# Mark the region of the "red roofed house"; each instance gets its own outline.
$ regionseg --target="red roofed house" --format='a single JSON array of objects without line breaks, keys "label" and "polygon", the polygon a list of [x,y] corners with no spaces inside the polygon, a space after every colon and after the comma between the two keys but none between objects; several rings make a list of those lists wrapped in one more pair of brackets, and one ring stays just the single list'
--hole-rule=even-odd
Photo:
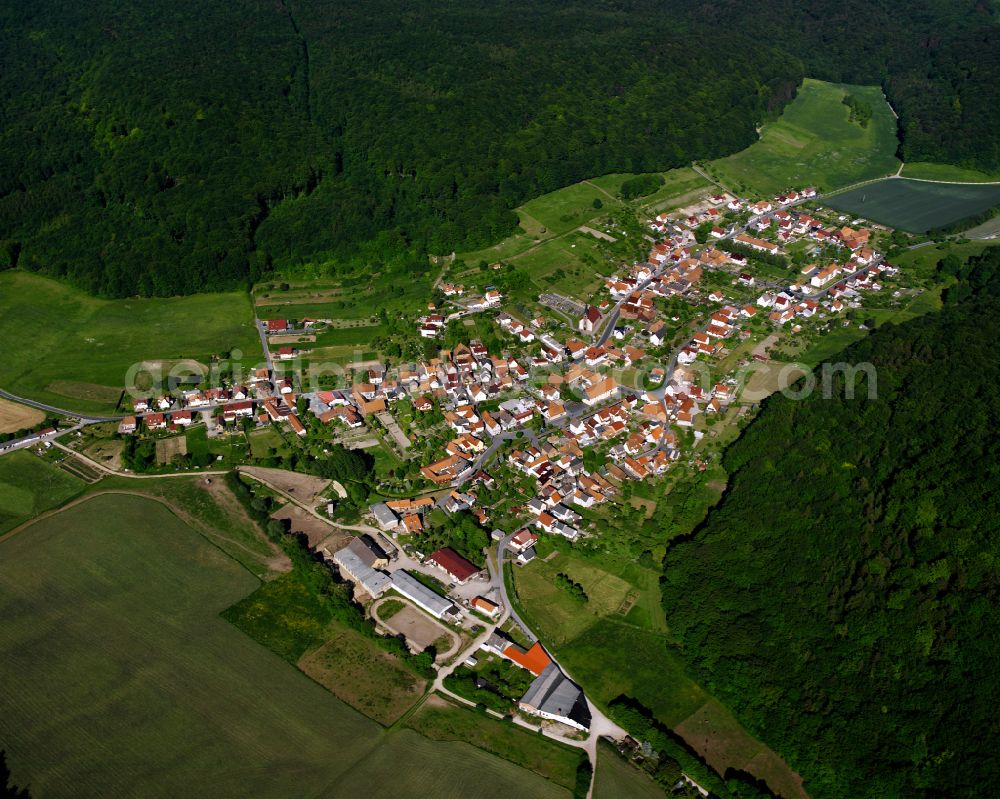
[{"label": "red roofed house", "polygon": [[532,546],[538,541],[538,535],[530,531],[526,528],[522,528],[513,536],[507,546],[515,552],[519,553]]},{"label": "red roofed house", "polygon": [[289,328],[287,320],[266,320],[266,329],[268,333],[281,333],[287,331]]},{"label": "red roofed house", "polygon": [[463,584],[472,577],[480,573],[481,569],[470,562],[449,547],[444,547],[431,554],[426,562],[443,570],[458,584]]},{"label": "red roofed house", "polygon": [[473,608],[482,612],[491,617],[497,616],[500,612],[500,607],[495,603],[478,595],[472,600],[471,604]]},{"label": "red roofed house", "polygon": [[538,676],[550,665],[552,661],[540,643],[536,641],[531,648],[525,651],[514,643],[503,651],[504,656],[523,668]]}]

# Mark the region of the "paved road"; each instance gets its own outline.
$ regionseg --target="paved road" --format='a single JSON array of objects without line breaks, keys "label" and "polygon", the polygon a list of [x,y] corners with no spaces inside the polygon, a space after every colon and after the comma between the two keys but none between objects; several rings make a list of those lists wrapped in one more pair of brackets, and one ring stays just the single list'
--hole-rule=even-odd
[{"label": "paved road", "polygon": [[264,324],[255,314],[255,323],[260,337],[263,353],[268,370],[273,374],[273,362],[269,346],[266,329]]},{"label": "paved road", "polygon": [[[595,775],[597,766],[597,748],[600,737],[605,736],[621,739],[628,733],[607,717],[587,698],[592,720],[588,736],[582,741],[563,737],[549,730],[537,727],[516,716],[513,722],[533,731],[540,730],[544,736],[585,750]],[[538,640],[526,623],[518,616],[508,596],[503,574],[503,560],[507,545],[514,534],[509,534],[497,543],[495,564],[491,555],[487,561],[491,584],[500,594],[503,611],[494,626],[500,627],[509,619],[514,620],[532,642]],[[451,664],[440,669],[431,689],[446,695],[466,704],[472,703],[454,694],[444,687],[443,681],[448,676],[471,655],[475,655],[494,629],[492,624],[465,648]],[[570,675],[549,652],[553,662],[572,680]],[[592,796],[593,778],[587,796]]]},{"label": "paved road", "polygon": [[515,440],[520,432],[524,433],[523,438],[537,445],[538,438],[537,433],[529,428],[521,430],[511,430],[502,432],[493,438],[489,446],[483,452],[479,454],[469,467],[462,473],[466,475],[452,484],[458,489],[480,470],[485,468],[500,447],[507,441]]},{"label": "paved road", "polygon": [[[531,641],[539,640],[527,624],[516,612],[509,598],[504,578],[504,556],[513,534],[509,534],[496,543],[496,564],[493,563],[491,558],[486,558],[493,586],[498,589],[505,609],[505,615],[514,620]],[[592,718],[589,734],[584,744],[595,773],[597,764],[597,743],[600,737],[605,735],[619,739],[624,738],[627,732],[602,713],[587,696],[587,702]],[[563,667],[553,655],[549,652],[553,662],[569,679],[573,679],[572,674]]]},{"label": "paved road", "polygon": [[630,295],[635,292],[640,292],[649,286],[651,282],[662,275],[666,267],[662,265],[654,271],[650,278],[636,286],[634,290],[620,300],[609,313],[606,319],[601,335],[596,342],[596,346],[603,346],[613,332],[619,318],[621,307]]},{"label": "paved road", "polygon": [[119,421],[124,417],[120,416],[107,417],[103,416],[92,416],[75,411],[56,407],[27,398],[21,397],[10,393],[0,389],[0,398],[20,403],[37,409],[56,414],[80,419],[83,423],[94,423]]},{"label": "paved road", "polygon": [[53,441],[55,437],[81,429],[84,425],[81,422],[72,427],[59,429],[46,435],[41,435],[34,433],[27,436],[0,444],[0,455],[31,447],[45,442],[49,442]]}]

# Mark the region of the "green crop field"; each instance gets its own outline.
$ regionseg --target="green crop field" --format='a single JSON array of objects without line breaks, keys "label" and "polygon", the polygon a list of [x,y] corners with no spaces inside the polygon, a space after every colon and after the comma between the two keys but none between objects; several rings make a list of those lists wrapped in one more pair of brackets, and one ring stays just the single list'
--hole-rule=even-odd
[{"label": "green crop field", "polygon": [[1000,204],[1000,185],[981,185],[964,183],[940,183],[906,179],[887,179],[827,198],[822,203],[832,208],[909,232],[922,233],[933,228],[944,226],[976,214]]},{"label": "green crop field", "polygon": [[25,450],[20,450],[0,457],[0,533],[4,533],[44,511],[57,506],[83,491],[87,483]]},{"label": "green crop field", "polygon": [[303,787],[302,794],[321,790],[349,761],[363,756],[378,728],[218,617],[219,611],[254,588],[258,581],[197,535],[161,505],[135,496],[100,496],[29,527],[0,546],[0,605],[6,621],[0,634],[0,668],[6,689],[0,698],[0,735],[15,777],[39,796],[134,795],[153,784],[160,795],[286,796],[290,779]]},{"label": "green crop field", "polygon": [[598,758],[594,784],[593,799],[663,799],[667,795],[662,788],[637,767],[628,763],[608,744],[601,742],[598,748]]},{"label": "green crop field", "polygon": [[[859,181],[893,174],[898,169],[896,123],[879,87],[833,84],[806,78],[793,102],[788,105],[778,120],[764,125],[759,141],[739,153],[711,162],[708,169],[725,184],[736,191],[756,192],[768,196],[783,190],[813,186],[823,191],[845,186]],[[866,128],[851,120],[849,108],[841,102],[849,92],[872,107],[872,117]]]},{"label": "green crop field", "polygon": [[0,612],[5,620],[0,636],[0,671],[5,689],[0,696],[0,745],[6,752],[15,782],[30,785],[33,795],[55,797],[137,795],[239,797],[333,796],[462,797],[486,799],[497,794],[568,798],[569,792],[529,771],[464,743],[432,741],[406,729],[387,733],[218,616],[220,612],[260,585],[258,580],[161,505],[139,496],[103,495],[36,523],[0,544]]},{"label": "green crop field", "polygon": [[0,273],[0,338],[5,342],[6,356],[0,366],[0,386],[9,391],[68,409],[109,413],[115,406],[131,365],[146,362],[160,363],[166,371],[179,360],[192,359],[206,365],[213,355],[239,349],[247,365],[258,363],[262,354],[248,295],[237,293],[204,294],[165,299],[104,300],[92,297],[62,283],[17,270]]},{"label": "green crop field", "polygon": [[497,797],[530,797],[534,799],[570,799],[571,792],[539,776],[485,752],[465,742],[450,741],[435,742],[407,728],[391,734],[376,748],[341,778],[329,793],[329,797],[364,797],[370,799],[493,799]]}]

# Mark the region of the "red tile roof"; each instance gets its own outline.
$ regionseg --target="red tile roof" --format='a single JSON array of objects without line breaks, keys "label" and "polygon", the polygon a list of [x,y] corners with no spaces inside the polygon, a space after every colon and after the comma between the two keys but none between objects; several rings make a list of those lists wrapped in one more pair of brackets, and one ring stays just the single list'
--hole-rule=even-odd
[{"label": "red tile roof", "polygon": [[429,556],[428,561],[437,565],[446,571],[456,580],[463,581],[478,573],[480,569],[450,548],[446,547],[436,551]]},{"label": "red tile roof", "polygon": [[538,641],[530,648],[526,652],[516,645],[509,646],[503,653],[509,659],[537,676],[541,674],[552,661]]}]

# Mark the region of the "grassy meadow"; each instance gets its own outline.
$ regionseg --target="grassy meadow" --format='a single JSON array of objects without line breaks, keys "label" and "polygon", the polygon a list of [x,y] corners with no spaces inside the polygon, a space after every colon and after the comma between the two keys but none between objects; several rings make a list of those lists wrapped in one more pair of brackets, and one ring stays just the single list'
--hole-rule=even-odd
[{"label": "grassy meadow", "polygon": [[175,298],[107,300],[92,297],[63,283],[19,270],[0,272],[0,336],[7,346],[6,356],[0,366],[0,385],[10,392],[76,411],[110,413],[117,402],[130,366],[144,362],[160,363],[166,372],[175,363],[190,359],[206,365],[212,356],[239,348],[247,364],[256,364],[262,356],[248,295],[237,293],[202,294]]},{"label": "grassy meadow", "polygon": [[584,757],[582,750],[542,737],[526,729],[434,695],[406,720],[406,726],[433,740],[444,741],[461,741],[488,752],[495,754],[532,771],[562,787],[572,790],[575,784],[577,768]]},{"label": "grassy meadow", "polygon": [[219,613],[261,585],[258,579],[161,504],[140,496],[101,495],[36,523],[0,543],[0,609],[6,621],[0,634],[0,669],[6,689],[0,697],[0,747],[5,749],[15,782],[30,785],[33,795],[59,797],[90,795],[209,795],[216,797],[348,796],[425,797],[431,784],[434,796],[485,799],[498,793],[567,799],[570,793],[549,780],[470,745],[450,740],[433,741],[408,729],[387,732],[220,617]]},{"label": "grassy meadow", "polygon": [[[540,558],[523,567],[510,568],[519,611],[531,628],[550,646],[569,675],[586,689],[589,698],[602,708],[623,695],[640,701],[662,723],[689,736],[710,730],[712,734],[699,736],[702,743],[708,740],[706,758],[722,773],[727,767],[744,768],[755,758],[754,772],[775,784],[788,785],[794,778],[787,766],[772,751],[748,734],[730,713],[688,675],[668,638],[661,602],[658,571],[616,557],[608,553],[581,551],[560,542],[554,555],[546,559],[547,543],[540,546]],[[620,779],[623,791],[658,789],[640,773],[604,777],[604,796]],[[585,603],[557,585],[556,576],[562,572],[581,585],[588,598]],[[629,788],[633,776],[646,786]],[[595,784],[595,796],[601,796]]]},{"label": "grassy meadow", "polygon": [[[545,640],[557,645],[574,639],[602,618],[613,617],[622,620],[641,617],[650,628],[665,633],[665,622],[659,608],[658,574],[634,564],[614,562],[609,558],[584,558],[571,550],[559,552],[547,560],[539,559],[514,571],[517,593],[529,616],[533,628]],[[588,597],[588,602],[581,602],[556,584],[556,575],[564,573],[582,586]]]},{"label": "grassy meadow", "polygon": [[62,504],[83,491],[87,484],[77,477],[40,458],[27,450],[19,450],[0,457],[0,534],[4,533],[44,511]]},{"label": "grassy meadow", "polygon": [[1000,184],[942,183],[905,179],[888,179],[825,198],[822,204],[844,212],[913,233],[923,233],[933,228],[942,227],[974,215],[1000,204]]},{"label": "grassy meadow", "polygon": [[[806,78],[793,102],[785,108],[779,119],[764,125],[758,141],[739,153],[711,162],[707,169],[723,183],[736,191],[755,193],[768,196],[783,190],[813,186],[824,191],[895,173],[900,163],[895,156],[897,145],[896,123],[879,87],[835,84]],[[848,93],[871,105],[872,117],[866,128],[850,120],[850,110],[842,101]]]},{"label": "grassy meadow", "polygon": [[[646,213],[679,206],[700,196],[711,184],[689,167],[656,174],[664,179],[664,184],[653,193],[630,202],[623,201],[619,196],[621,184],[636,174],[611,174],[576,183],[532,200],[516,209],[521,223],[517,232],[495,245],[476,251],[457,254],[458,267],[450,271],[449,279],[459,282],[489,283],[489,273],[484,277],[477,267],[482,262],[504,261],[526,272],[531,282],[509,298],[524,306],[532,306],[540,293],[558,293],[585,301],[601,288],[604,278],[638,255],[619,229],[606,225],[610,214],[627,207]],[[590,227],[613,240],[600,239],[580,227]],[[534,307],[531,312],[552,313]],[[600,200],[601,208],[594,208],[594,200]]]},{"label": "grassy meadow", "polygon": [[932,163],[905,163],[901,174],[903,177],[951,182],[991,182],[1000,181],[1000,173],[989,173],[948,164]]},{"label": "grassy meadow", "polygon": [[593,793],[593,799],[663,799],[667,795],[661,787],[637,767],[630,764],[609,745],[602,742],[598,748],[598,756]]}]

